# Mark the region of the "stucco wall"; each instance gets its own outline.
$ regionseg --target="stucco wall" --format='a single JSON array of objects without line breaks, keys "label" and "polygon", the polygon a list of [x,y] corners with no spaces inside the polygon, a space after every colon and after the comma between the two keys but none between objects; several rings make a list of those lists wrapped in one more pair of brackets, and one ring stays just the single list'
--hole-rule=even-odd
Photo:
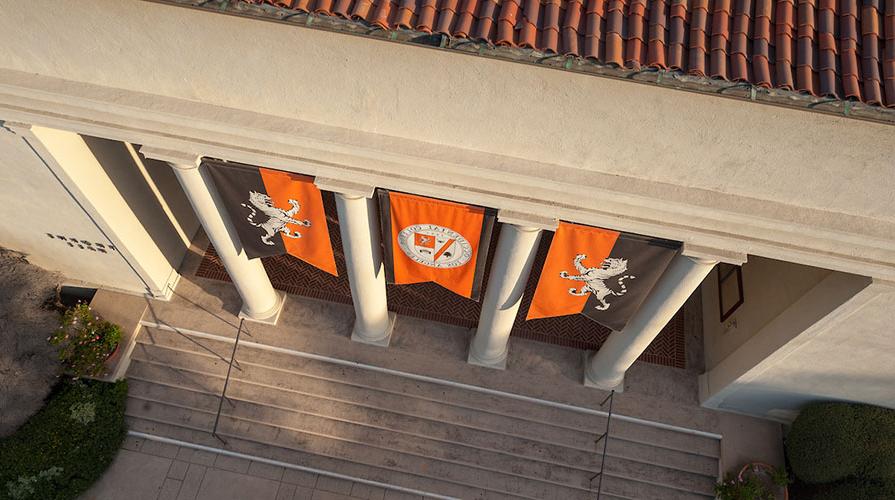
[{"label": "stucco wall", "polygon": [[751,257],[742,267],[744,303],[724,323],[720,322],[717,267],[703,283],[701,290],[703,307],[703,325],[706,369],[710,370],[761,330],[764,326],[803,296],[803,295],[832,272],[828,270],[758,257]]},{"label": "stucco wall", "polygon": [[[107,0],[60,2],[50,0],[2,0],[0,26],[7,47],[0,55],[0,67],[148,93],[165,95],[317,123],[522,158],[557,165],[690,186],[894,221],[895,192],[875,181],[891,171],[892,127],[677,91],[345,35],[146,2]],[[861,197],[840,188],[845,181],[865,186]]]},{"label": "stucco wall", "polygon": [[895,304],[895,289],[890,284],[873,282],[867,278],[841,273],[830,273],[704,374],[700,379],[700,398],[704,405],[786,421],[793,419],[800,407],[810,401],[836,399],[895,407],[895,365],[892,361],[895,350],[891,335],[891,309]]},{"label": "stucco wall", "polygon": [[[137,275],[117,251],[111,249],[112,242],[97,226],[22,138],[4,129],[0,129],[0,204],[3,208],[0,220],[0,245],[26,254],[30,262],[46,269],[60,272],[69,279],[143,294],[145,287]],[[78,240],[71,246],[67,243]],[[47,234],[55,235],[51,239]]]},{"label": "stucco wall", "polygon": [[892,312],[895,308],[895,291],[871,288],[865,293],[872,296],[864,302],[864,296],[853,299],[862,303],[854,307],[847,316],[829,324],[824,329],[783,358],[744,384],[725,400],[722,408],[746,408],[758,412],[772,412],[776,409],[792,410],[810,401],[821,399],[837,399],[870,403],[895,408],[895,347],[893,343]]}]

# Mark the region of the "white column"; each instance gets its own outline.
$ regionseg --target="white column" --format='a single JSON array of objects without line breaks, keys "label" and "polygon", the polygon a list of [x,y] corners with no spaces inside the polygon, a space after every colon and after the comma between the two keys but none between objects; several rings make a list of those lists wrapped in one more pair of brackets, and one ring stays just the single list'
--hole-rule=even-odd
[{"label": "white column", "polygon": [[388,346],[395,322],[396,315],[387,310],[385,273],[381,251],[378,212],[373,195],[374,187],[329,179],[319,178],[314,182],[322,189],[334,192],[339,219],[340,231],[355,313],[355,322],[351,336],[351,340],[384,347]]},{"label": "white column", "polygon": [[644,351],[696,289],[718,261],[700,257],[689,257],[679,253],[673,260],[640,307],[622,331],[613,332],[599,350],[588,356],[585,368],[584,385],[621,392],[626,371]]},{"label": "white column", "polygon": [[211,180],[199,165],[199,158],[174,152],[154,150],[145,147],[140,150],[146,157],[169,161],[205,232],[225,267],[243,302],[240,317],[253,321],[271,324],[275,324],[282,309],[285,295],[274,290],[260,259],[248,259],[238,242],[237,233]]},{"label": "white column", "polygon": [[509,223],[509,220],[518,220],[502,211],[499,218],[503,222],[493,260],[478,325],[469,347],[468,363],[502,370],[506,367],[507,349],[510,334],[520,306],[525,288],[537,251],[542,229],[555,229],[556,222],[548,219],[541,219],[545,224],[536,226],[529,220],[519,220],[521,224]]}]

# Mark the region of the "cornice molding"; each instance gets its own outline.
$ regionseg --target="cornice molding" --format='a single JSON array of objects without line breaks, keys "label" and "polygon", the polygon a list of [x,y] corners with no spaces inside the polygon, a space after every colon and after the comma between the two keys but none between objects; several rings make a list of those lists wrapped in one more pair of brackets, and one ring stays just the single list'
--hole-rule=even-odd
[{"label": "cornice molding", "polygon": [[150,146],[141,146],[139,152],[146,158],[164,161],[170,163],[172,167],[183,170],[187,170],[197,168],[200,164],[202,159],[202,155],[184,150],[163,149]]},{"label": "cornice molding", "polygon": [[358,183],[336,179],[320,177],[317,177],[314,182],[317,187],[322,190],[337,193],[350,198],[370,198],[373,196],[376,186],[367,184]]},{"label": "cornice molding", "polygon": [[511,224],[522,227],[551,231],[555,231],[558,226],[559,221],[557,219],[534,214],[517,212],[510,210],[499,210],[497,218],[499,222]]},{"label": "cornice molding", "polygon": [[731,264],[740,266],[747,262],[747,254],[743,253],[685,243],[681,253],[683,255],[696,260],[708,262],[718,262]]}]

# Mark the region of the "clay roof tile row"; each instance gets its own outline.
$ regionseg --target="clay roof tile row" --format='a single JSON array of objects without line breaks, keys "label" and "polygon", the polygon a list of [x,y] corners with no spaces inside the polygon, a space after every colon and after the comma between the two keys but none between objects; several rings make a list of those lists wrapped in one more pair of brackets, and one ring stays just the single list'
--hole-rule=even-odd
[{"label": "clay roof tile row", "polygon": [[636,70],[645,67],[683,71],[688,74],[842,99],[856,99],[872,105],[895,107],[895,0],[697,0],[251,0],[290,9],[358,21],[387,30],[405,29],[488,42],[495,45],[531,49],[550,54],[569,55]]}]

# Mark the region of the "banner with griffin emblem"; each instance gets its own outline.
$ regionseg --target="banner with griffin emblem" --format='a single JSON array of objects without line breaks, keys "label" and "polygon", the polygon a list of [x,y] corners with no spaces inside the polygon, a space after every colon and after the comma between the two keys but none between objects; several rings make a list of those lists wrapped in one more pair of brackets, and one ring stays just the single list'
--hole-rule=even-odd
[{"label": "banner with griffin emblem", "polygon": [[287,172],[239,165],[214,163],[207,165],[209,173],[230,216],[248,258],[266,257],[287,253],[332,275],[338,275],[328,230],[321,193],[310,177]]},{"label": "banner with griffin emblem", "polygon": [[526,320],[582,313],[592,320],[616,331],[622,330],[664,271],[680,247],[680,243],[569,223],[561,222],[554,234]]},{"label": "banner with griffin emblem", "polygon": [[459,295],[475,300],[479,299],[485,261],[488,252],[495,215],[484,208],[384,190],[380,190],[379,195],[385,252],[386,276],[388,282],[395,284],[409,284],[425,282],[434,282]]}]

